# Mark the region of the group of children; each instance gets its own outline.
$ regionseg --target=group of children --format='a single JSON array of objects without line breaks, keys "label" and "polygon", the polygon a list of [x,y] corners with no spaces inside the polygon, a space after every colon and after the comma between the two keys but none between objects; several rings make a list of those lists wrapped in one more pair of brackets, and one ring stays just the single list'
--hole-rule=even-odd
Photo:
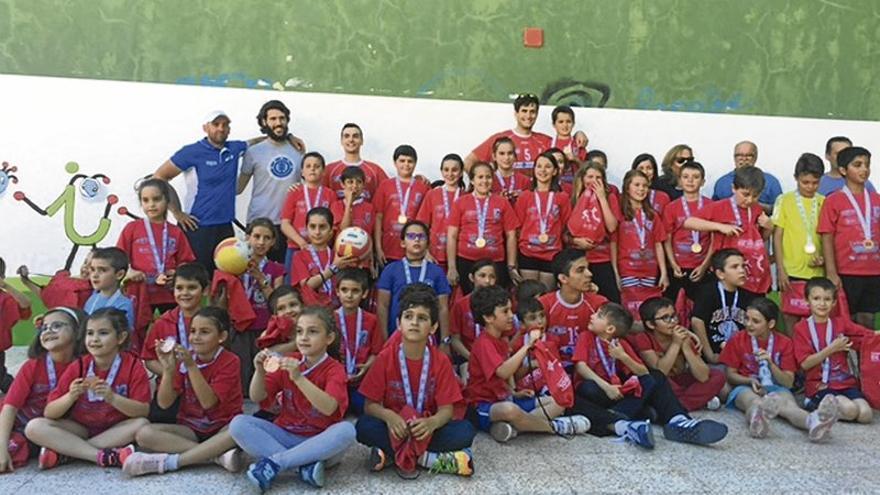
[{"label": "group of children", "polygon": [[[450,153],[439,164],[443,180],[433,188],[415,173],[417,152],[406,144],[395,149],[393,179],[371,162],[326,164],[318,152],[303,157],[303,184],[288,193],[279,233],[270,219],[254,219],[245,230],[253,254],[245,274],[209,273],[195,258],[181,229],[165,220],[171,193],[167,182],[145,179],[137,189],[144,217],[125,226],[116,246],[92,250],[79,277],[60,271],[42,288],[21,267],[21,281],[51,309],[37,320],[37,334],[17,377],[0,377],[5,398],[0,423],[0,470],[12,470],[36,455],[43,470],[75,457],[136,475],[171,472],[190,465],[214,462],[233,472],[244,469],[244,453],[254,459],[246,476],[265,491],[282,471],[295,470],[309,485],[324,486],[325,473],[355,441],[370,447],[369,468],[375,472],[393,464],[403,478],[417,477],[419,467],[468,477],[474,472],[473,439],[478,429],[505,443],[522,433],[613,436],[647,449],[654,448],[654,424],[668,440],[709,446],[728,435],[724,423],[690,417],[692,411],[730,406],[745,412],[751,436],[766,437],[770,419],[778,414],[819,442],[838,419],[870,423],[873,414],[846,355],[870,338],[880,293],[880,197],[866,188],[871,154],[863,148],[847,147],[836,155],[844,186],[826,199],[816,192],[824,168],[820,158],[805,153],[794,168],[799,190],[779,197],[771,218],[755,203],[763,188],[763,173],[753,166],[736,169],[731,199],[712,202],[700,194],[706,171],[692,159],[676,164],[678,196],[655,189],[658,165],[650,154],[637,157],[619,189],[607,183],[602,152],[586,152],[586,135],[571,135],[575,113],[562,106],[552,113],[561,135],[536,143],[529,133],[537,112],[537,99],[525,94],[516,101],[517,129],[494,137],[465,158]],[[30,316],[29,299],[4,282],[5,266],[0,264],[0,348],[9,349],[11,325]],[[332,248],[335,234],[352,225],[371,234],[374,248],[364,257],[344,256]],[[770,289],[771,233],[782,298],[783,329],[778,305],[764,297]],[[361,128],[348,123],[341,132],[346,155],[359,155]],[[280,234],[289,242],[285,264],[266,258]],[[798,375],[805,377],[805,404],[801,408],[792,392]],[[245,397],[260,405],[256,415],[242,414]],[[855,322],[838,308],[846,300]]]}]

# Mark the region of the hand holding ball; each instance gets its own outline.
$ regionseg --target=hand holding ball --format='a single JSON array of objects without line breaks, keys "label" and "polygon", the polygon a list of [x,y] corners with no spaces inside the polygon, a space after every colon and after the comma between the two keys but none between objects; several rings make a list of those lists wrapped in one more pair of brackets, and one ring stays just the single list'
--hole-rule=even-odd
[{"label": "hand holding ball", "polygon": [[363,259],[369,255],[371,248],[370,237],[367,232],[358,227],[348,227],[340,232],[336,238],[335,249],[336,254],[341,257],[353,257],[357,259]]},{"label": "hand holding ball", "polygon": [[247,243],[234,237],[231,237],[224,240],[215,248],[214,255],[214,261],[217,268],[225,272],[236,276],[240,276],[247,270],[249,261],[251,256],[251,248]]}]

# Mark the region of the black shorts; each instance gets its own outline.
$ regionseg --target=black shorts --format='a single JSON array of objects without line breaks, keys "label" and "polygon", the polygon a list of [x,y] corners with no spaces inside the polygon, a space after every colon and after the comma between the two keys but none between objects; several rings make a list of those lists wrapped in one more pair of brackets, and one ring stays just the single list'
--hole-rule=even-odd
[{"label": "black shorts", "polygon": [[599,287],[599,294],[604,295],[610,302],[620,303],[620,294],[612,266],[610,262],[604,263],[590,263],[589,269],[593,276],[592,281]]},{"label": "black shorts", "polygon": [[880,276],[840,275],[843,288],[847,298],[847,302],[851,313],[875,313],[880,312]]},{"label": "black shorts", "polygon": [[520,252],[518,255],[518,267],[519,269],[543,272],[549,273],[553,273],[551,262],[528,256]]}]

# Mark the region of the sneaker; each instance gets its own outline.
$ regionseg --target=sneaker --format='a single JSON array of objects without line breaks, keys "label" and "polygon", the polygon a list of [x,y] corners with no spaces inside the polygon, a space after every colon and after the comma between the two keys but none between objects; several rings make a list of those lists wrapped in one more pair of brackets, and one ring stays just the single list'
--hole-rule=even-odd
[{"label": "sneaker", "polygon": [[397,475],[403,479],[408,480],[413,480],[418,478],[420,474],[419,470],[417,468],[410,471],[405,470],[398,466],[396,466],[396,471]]},{"label": "sneaker", "polygon": [[473,457],[472,453],[470,449],[465,449],[458,451],[440,453],[430,469],[430,473],[437,473],[454,474],[467,477],[472,476],[474,472]]},{"label": "sneaker", "polygon": [[839,414],[837,399],[832,395],[826,395],[820,403],[817,409],[809,414],[807,420],[807,424],[809,428],[808,435],[810,441],[814,442],[818,442],[825,438],[838,418]]},{"label": "sneaker", "polygon": [[100,450],[97,455],[97,464],[101,467],[122,467],[124,463],[129,457],[135,453],[135,449],[133,445],[129,444],[128,446],[117,448],[108,448]]},{"label": "sneaker", "polygon": [[301,480],[314,487],[320,488],[324,486],[325,479],[324,472],[325,465],[324,461],[318,461],[299,468],[299,473]]},{"label": "sneaker", "polygon": [[272,482],[278,474],[280,470],[280,466],[273,461],[267,458],[262,458],[257,462],[250,465],[246,473],[249,480],[263,492],[269,489]]},{"label": "sneaker", "polygon": [[169,455],[164,453],[156,454],[150,454],[138,452],[130,454],[123,463],[122,468],[125,474],[133,477],[151,473],[162,474],[165,472],[165,461]]},{"label": "sneaker", "polygon": [[387,457],[385,453],[382,449],[376,447],[372,447],[368,461],[368,469],[374,472],[378,472],[382,470],[387,466],[388,462]]},{"label": "sneaker", "polygon": [[214,462],[229,472],[234,473],[240,472],[244,467],[244,463],[243,452],[238,448],[232,448],[216,458]]},{"label": "sneaker", "polygon": [[721,408],[722,404],[719,398],[720,397],[714,396],[706,405],[706,409],[713,411],[719,410]]},{"label": "sneaker", "polygon": [[500,421],[491,423],[490,434],[498,443],[506,443],[517,436],[517,432],[510,423]]},{"label": "sneaker", "polygon": [[688,443],[699,445],[709,445],[717,442],[726,437],[728,430],[727,426],[722,423],[716,421],[705,419],[689,419],[673,423],[667,423],[664,427],[664,437],[668,440],[675,442]]},{"label": "sneaker", "polygon": [[655,445],[653,433],[650,421],[631,421],[627,424],[627,428],[623,437],[624,441],[629,442],[648,450],[652,450]]},{"label": "sneaker", "polygon": [[582,415],[574,415],[570,416],[562,416],[553,420],[552,425],[555,432],[560,435],[567,436],[582,435],[587,433],[591,426],[589,419]]},{"label": "sneaker", "polygon": [[43,446],[40,450],[38,461],[38,466],[40,470],[47,470],[70,461],[68,457],[61,455],[54,451]]}]

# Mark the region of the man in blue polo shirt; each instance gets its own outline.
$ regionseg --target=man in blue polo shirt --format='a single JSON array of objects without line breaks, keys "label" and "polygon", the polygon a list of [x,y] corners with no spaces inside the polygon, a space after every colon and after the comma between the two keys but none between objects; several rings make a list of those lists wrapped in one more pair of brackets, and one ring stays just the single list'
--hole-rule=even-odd
[{"label": "man in blue polo shirt", "polygon": [[185,232],[197,261],[214,273],[213,250],[223,239],[234,236],[232,223],[235,217],[236,186],[239,162],[249,144],[244,141],[228,141],[231,121],[224,111],[210,112],[205,118],[203,127],[206,137],[201,140],[183,147],[157,169],[153,176],[168,181],[183,172],[187,188],[187,193],[182,206],[173,197],[169,209]]},{"label": "man in blue polo shirt", "polygon": [[[768,215],[772,214],[773,205],[775,204],[776,198],[782,194],[781,186],[777,178],[767,171],[764,170],[765,186],[758,200],[759,204]],[[742,141],[734,147],[735,169],[743,167],[755,166],[758,155],[758,150],[756,145],[749,141]],[[733,193],[732,189],[735,171],[730,171],[716,181],[714,188],[713,200],[716,201],[731,197]]]}]

